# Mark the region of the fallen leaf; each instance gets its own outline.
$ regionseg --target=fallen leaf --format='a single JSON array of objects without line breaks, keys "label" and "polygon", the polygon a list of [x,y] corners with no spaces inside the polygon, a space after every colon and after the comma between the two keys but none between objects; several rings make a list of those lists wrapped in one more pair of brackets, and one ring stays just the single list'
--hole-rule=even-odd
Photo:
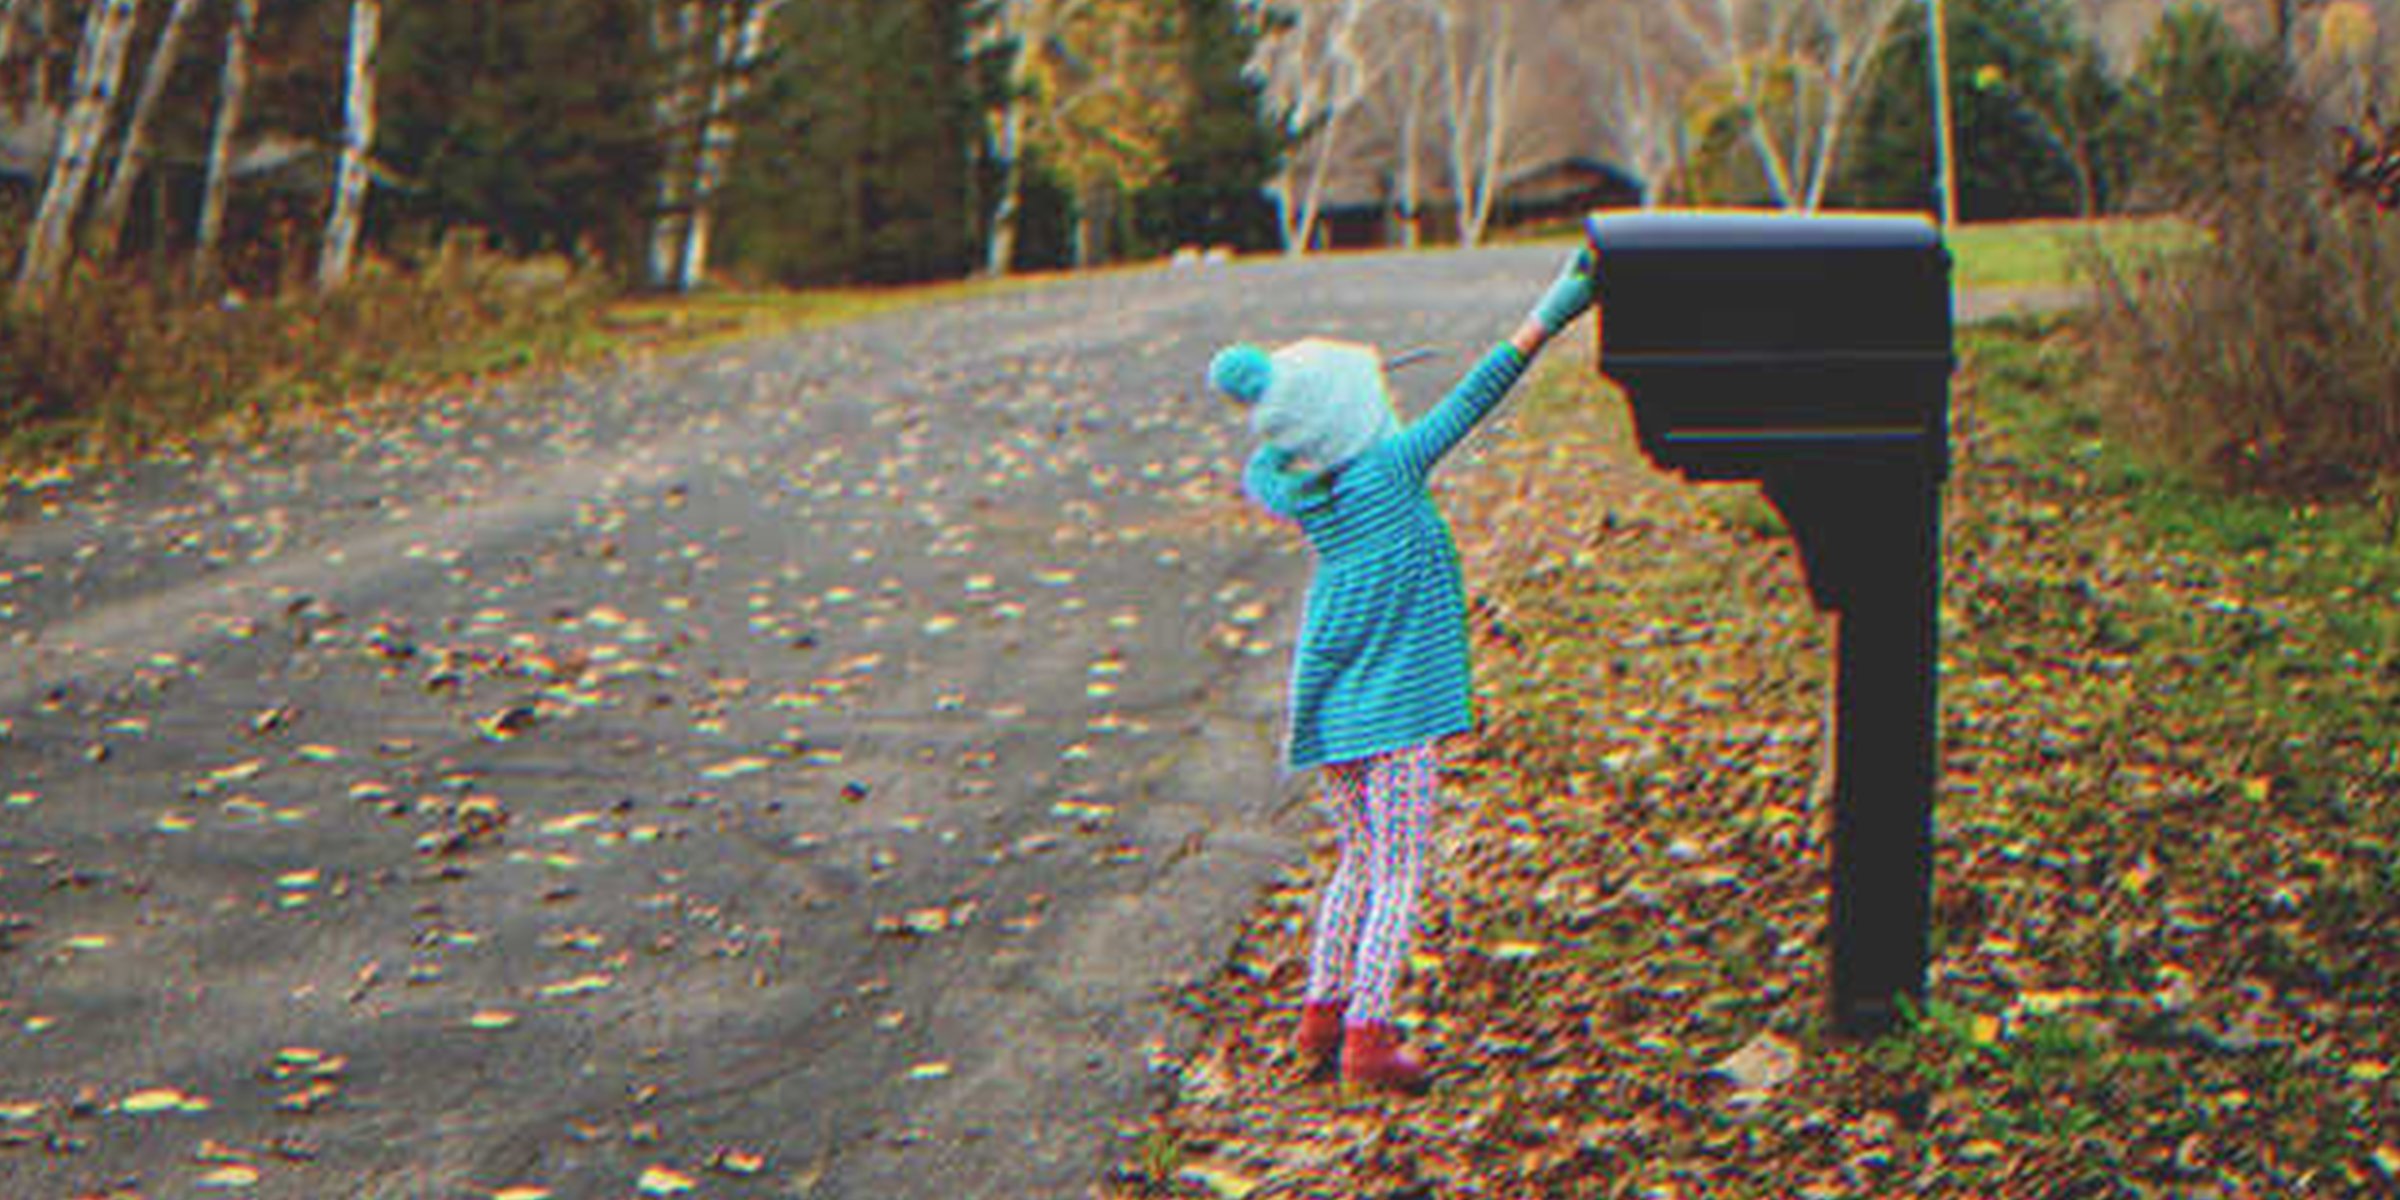
[{"label": "fallen leaf", "polygon": [[695,1184],[691,1178],[668,1168],[654,1165],[646,1168],[638,1179],[637,1188],[642,1194],[650,1196],[663,1196],[678,1195],[692,1190]]},{"label": "fallen leaf", "polygon": [[543,985],[538,991],[543,998],[560,998],[584,995],[607,989],[613,986],[613,980],[610,976],[599,973],[589,973]]},{"label": "fallen leaf", "polygon": [[745,1177],[758,1174],[764,1168],[765,1160],[762,1155],[728,1147],[715,1150],[709,1161],[709,1167],[728,1174]]},{"label": "fallen leaf", "polygon": [[767,759],[756,756],[743,756],[702,769],[701,775],[708,780],[719,781],[760,772],[769,768],[771,764]]},{"label": "fallen leaf", "polygon": [[1759,1034],[1741,1048],[1714,1065],[1710,1072],[1732,1081],[1737,1093],[1759,1094],[1771,1091],[1790,1081],[1798,1073],[1799,1049],[1774,1031],[1766,1031]]},{"label": "fallen leaf", "polygon": [[275,1105],[281,1111],[302,1115],[313,1113],[336,1095],[338,1090],[335,1084],[320,1080],[279,1097]]},{"label": "fallen leaf", "polygon": [[117,1104],[119,1111],[127,1115],[146,1116],[172,1112],[203,1112],[210,1106],[206,1098],[189,1096],[175,1089],[162,1087],[139,1090],[127,1096]]},{"label": "fallen leaf", "polygon": [[519,704],[501,709],[478,722],[479,732],[488,740],[507,741],[519,736],[533,728],[538,721],[538,712],[531,705]]},{"label": "fallen leaf", "polygon": [[1243,1200],[1256,1192],[1260,1185],[1256,1180],[1219,1165],[1209,1164],[1188,1164],[1176,1173],[1177,1182],[1200,1188],[1210,1195],[1225,1200]]},{"label": "fallen leaf", "polygon": [[204,1174],[196,1180],[196,1186],[211,1189],[230,1190],[247,1188],[257,1183],[261,1175],[255,1168],[241,1164],[226,1164]]}]

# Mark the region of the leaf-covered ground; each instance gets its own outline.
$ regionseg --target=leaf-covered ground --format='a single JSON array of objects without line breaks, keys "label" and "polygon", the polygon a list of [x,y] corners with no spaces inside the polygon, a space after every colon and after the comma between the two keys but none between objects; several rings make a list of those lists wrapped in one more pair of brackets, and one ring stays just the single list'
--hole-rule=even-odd
[{"label": "leaf-covered ground", "polygon": [[2390,1066],[2400,1051],[2400,883],[2391,746],[2400,689],[2400,551],[2375,515],[2196,495],[2110,444],[2080,385],[2084,365],[2071,328],[2007,326],[1971,333],[1954,403],[1956,466],[1948,494],[1935,946],[1929,1011],[1905,1033],[1867,1046],[1823,1034],[1824,813],[1814,796],[1830,639],[1774,512],[1747,488],[1696,488],[1650,471],[1584,360],[1546,363],[1506,436],[1446,480],[1476,605],[1482,736],[1451,751],[1430,899],[1401,1008],[1438,1070],[1429,1096],[1393,1099],[1308,1081],[1290,1049],[1312,891],[1331,851],[1266,899],[1224,974],[1188,998],[1213,1024],[1159,1116],[1127,1134],[1111,1196],[2244,1197],[2389,1195],[2400,1188],[2400,1110]]}]

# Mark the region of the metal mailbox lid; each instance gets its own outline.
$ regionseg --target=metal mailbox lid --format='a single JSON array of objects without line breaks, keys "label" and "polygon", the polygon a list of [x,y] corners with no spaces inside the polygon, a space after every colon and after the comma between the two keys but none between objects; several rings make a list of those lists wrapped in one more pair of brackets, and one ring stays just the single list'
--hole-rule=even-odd
[{"label": "metal mailbox lid", "polygon": [[1867,362],[1893,359],[1948,367],[1952,352],[1952,312],[1948,256],[1935,223],[1919,214],[1788,214],[1740,210],[1601,212],[1586,221],[1597,270],[1602,370],[1641,364],[1670,365],[1695,355],[1719,366],[1746,359]]}]

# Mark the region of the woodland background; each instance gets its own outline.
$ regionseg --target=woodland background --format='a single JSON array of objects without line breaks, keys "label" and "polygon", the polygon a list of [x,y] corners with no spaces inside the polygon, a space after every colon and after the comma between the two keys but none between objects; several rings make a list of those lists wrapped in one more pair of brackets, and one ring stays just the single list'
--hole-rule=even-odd
[{"label": "woodland background", "polygon": [[[0,245],[16,259],[19,302],[46,291],[67,264],[220,267],[253,291],[305,276],[343,279],[356,248],[408,262],[461,235],[512,255],[562,254],[628,285],[691,290],[714,273],[785,285],[912,281],[1148,257],[1185,245],[1307,249],[1327,205],[1382,205],[1402,238],[1481,238],[1510,182],[1545,163],[1576,159],[1615,172],[1646,202],[1932,207],[1934,182],[1924,3],[1893,0],[584,0],[461,5],[408,0],[7,0],[0,4]],[[2286,69],[2329,118],[2354,120],[2387,56],[2383,1],[1951,0],[1949,19],[1962,217],[2097,214],[2158,205],[2180,124],[2220,121],[2256,96],[2266,64]]]}]

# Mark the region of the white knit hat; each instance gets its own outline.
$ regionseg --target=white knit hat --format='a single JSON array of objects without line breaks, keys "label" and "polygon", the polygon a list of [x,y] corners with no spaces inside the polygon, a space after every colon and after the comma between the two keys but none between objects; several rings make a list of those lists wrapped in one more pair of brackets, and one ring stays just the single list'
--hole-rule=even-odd
[{"label": "white knit hat", "polygon": [[[1287,345],[1265,356],[1268,370],[1262,387],[1255,379],[1256,352],[1245,347],[1228,350],[1211,369],[1221,389],[1253,404],[1249,422],[1254,434],[1275,447],[1300,456],[1319,469],[1338,468],[1399,427],[1384,375],[1380,356],[1371,346],[1311,337]],[[1238,361],[1243,371],[1231,370]]]}]

